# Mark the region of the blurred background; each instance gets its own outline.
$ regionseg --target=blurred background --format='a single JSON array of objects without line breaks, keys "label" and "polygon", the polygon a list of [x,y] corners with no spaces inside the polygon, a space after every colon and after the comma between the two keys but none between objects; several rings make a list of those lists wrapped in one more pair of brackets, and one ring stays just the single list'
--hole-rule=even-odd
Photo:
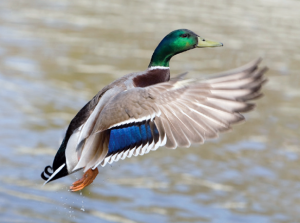
[{"label": "blurred background", "polygon": [[[299,72],[300,66],[300,0],[262,0],[244,1],[234,0],[188,1],[178,0],[126,1],[62,0],[58,1],[36,0],[26,1],[0,1],[0,199],[0,222],[110,222],[125,223],[182,222],[260,222],[300,222],[300,164],[299,160],[300,150],[300,106]],[[271,68],[267,74],[269,81],[264,88],[265,97],[258,100],[256,110],[246,115],[247,122],[237,126],[230,132],[201,146],[195,145],[188,149],[180,148],[174,151],[162,148],[145,156],[130,158],[99,169],[100,173],[92,185],[77,193],[67,191],[72,182],[81,177],[80,173],[61,179],[42,187],[44,181],[39,177],[45,166],[51,164],[65,130],[73,117],[101,88],[125,74],[146,69],[155,48],[162,38],[171,31],[186,27],[205,38],[223,42],[223,48],[193,50],[174,57],[170,63],[172,76],[189,70],[189,77],[197,77],[238,67],[258,57],[264,57],[262,65]]]}]

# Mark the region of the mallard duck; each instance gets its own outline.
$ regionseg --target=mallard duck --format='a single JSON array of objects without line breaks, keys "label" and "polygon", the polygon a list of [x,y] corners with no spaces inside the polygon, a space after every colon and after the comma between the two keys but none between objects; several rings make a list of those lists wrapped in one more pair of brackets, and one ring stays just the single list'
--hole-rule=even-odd
[{"label": "mallard duck", "polygon": [[242,67],[200,80],[192,79],[184,79],[186,73],[170,79],[169,61],[175,55],[195,48],[220,47],[224,44],[205,39],[187,29],[178,29],[165,36],[153,53],[149,66],[145,71],[128,74],[105,87],[94,96],[77,114],[70,123],[60,147],[55,156],[52,166],[46,166],[41,176],[47,183],[83,169],[83,177],[70,187],[71,191],[78,191],[92,183],[98,173],[97,167],[135,156],[146,154],[163,146],[172,149],[179,147],[188,147],[193,143],[202,143],[207,139],[217,137],[219,132],[223,132],[231,128],[231,125],[245,119],[240,113],[254,109],[254,104],[247,102],[261,96],[260,90],[262,85],[266,80],[263,76],[267,68],[258,69],[258,64],[262,60],[258,59]]}]

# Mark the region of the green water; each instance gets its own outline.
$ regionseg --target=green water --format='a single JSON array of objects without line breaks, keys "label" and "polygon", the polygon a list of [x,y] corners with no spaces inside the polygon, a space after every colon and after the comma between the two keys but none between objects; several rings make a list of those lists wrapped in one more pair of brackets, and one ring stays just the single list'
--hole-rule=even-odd
[{"label": "green water", "polygon": [[[68,0],[52,1],[41,0],[23,1],[0,1],[0,189],[0,222],[111,222],[126,223],[179,222],[248,222],[300,222],[300,138],[300,90],[299,86],[300,54],[300,0],[265,0],[241,1],[236,0],[188,1],[171,0],[161,1],[120,1]],[[223,42],[225,47],[212,49],[197,49],[175,56],[170,63],[172,76],[189,70],[189,77],[196,77],[237,67],[258,57],[264,57],[263,64],[271,68],[267,74],[269,81],[263,90],[265,96],[257,102],[256,111],[246,114],[247,122],[237,126],[230,132],[201,146],[195,145],[188,149],[167,150],[163,148],[141,157],[134,157],[99,169],[99,174],[93,184],[81,192],[71,193],[67,189],[76,178],[82,177],[80,172],[42,187],[43,181],[39,176],[45,166],[51,164],[59,143],[68,124],[77,111],[103,87],[112,81],[130,72],[144,70],[148,65],[153,51],[161,39],[172,30],[180,28],[190,29],[205,38]]]}]

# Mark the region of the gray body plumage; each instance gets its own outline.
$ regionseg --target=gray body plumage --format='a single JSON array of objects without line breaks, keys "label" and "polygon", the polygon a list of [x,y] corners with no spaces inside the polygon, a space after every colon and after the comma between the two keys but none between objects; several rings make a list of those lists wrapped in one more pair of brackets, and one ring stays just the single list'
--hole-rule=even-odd
[{"label": "gray body plumage", "polygon": [[[170,74],[168,69],[149,69],[143,72],[129,74],[115,81],[101,90],[72,120],[66,134],[67,143],[66,150],[66,159],[68,172],[71,173],[82,168],[86,171],[91,168],[95,168],[99,165],[105,165],[133,155],[142,155],[161,146],[174,149],[179,146],[188,147],[193,143],[203,143],[206,139],[218,137],[218,133],[230,129],[231,125],[245,119],[240,113],[253,109],[254,104],[246,102],[261,96],[260,89],[265,80],[263,75],[267,68],[258,69],[259,59],[240,68],[200,80],[184,79],[185,74],[169,80]],[[155,124],[160,135],[157,141],[153,140],[152,144],[140,145],[108,156],[109,129],[119,126],[137,123],[143,121],[149,121],[150,125]]]}]

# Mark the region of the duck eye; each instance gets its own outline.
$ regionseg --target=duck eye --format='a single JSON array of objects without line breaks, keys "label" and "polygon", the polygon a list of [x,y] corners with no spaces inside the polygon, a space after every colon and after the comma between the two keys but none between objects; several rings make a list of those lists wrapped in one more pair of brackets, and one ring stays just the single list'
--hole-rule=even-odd
[{"label": "duck eye", "polygon": [[182,34],[181,36],[184,38],[188,37],[190,35],[188,34]]}]

